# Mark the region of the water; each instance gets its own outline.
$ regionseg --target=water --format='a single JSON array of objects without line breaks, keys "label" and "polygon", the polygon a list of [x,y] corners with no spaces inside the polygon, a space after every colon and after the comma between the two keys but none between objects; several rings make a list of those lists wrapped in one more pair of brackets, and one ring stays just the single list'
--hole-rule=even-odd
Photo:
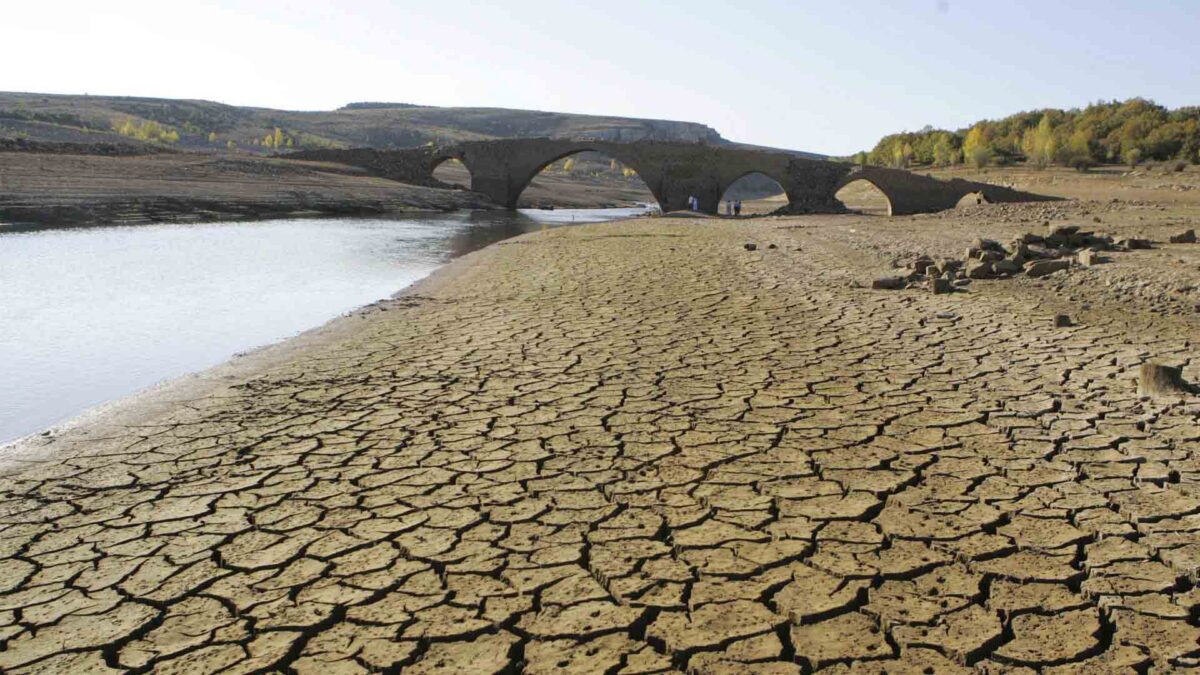
[{"label": "water", "polygon": [[287,338],[355,308],[389,296],[425,276],[447,260],[509,237],[546,227],[614,219],[643,213],[642,209],[564,210],[553,211],[467,212],[394,219],[327,219],[19,231],[0,229],[0,443],[42,430],[93,406],[134,393],[163,380],[216,365],[239,352]]}]

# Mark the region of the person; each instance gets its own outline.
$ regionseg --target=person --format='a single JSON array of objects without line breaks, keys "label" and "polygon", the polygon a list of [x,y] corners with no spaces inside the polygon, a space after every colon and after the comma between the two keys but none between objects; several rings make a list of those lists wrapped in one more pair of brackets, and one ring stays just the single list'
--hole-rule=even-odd
[{"label": "person", "polygon": [[742,208],[742,202],[740,199],[735,202],[734,206],[734,210],[735,216],[740,216]]},{"label": "person", "polygon": [[733,204],[732,200],[727,200],[725,205],[726,207],[726,216],[732,215],[733,208]]},{"label": "person", "polygon": [[698,211],[698,199],[692,194],[689,198],[689,210],[694,211]]}]

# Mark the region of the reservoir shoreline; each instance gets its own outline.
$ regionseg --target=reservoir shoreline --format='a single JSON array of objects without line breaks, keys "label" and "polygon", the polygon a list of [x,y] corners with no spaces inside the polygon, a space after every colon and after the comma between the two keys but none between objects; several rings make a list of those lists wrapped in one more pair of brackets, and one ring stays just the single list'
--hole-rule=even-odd
[{"label": "reservoir shoreline", "polygon": [[[227,222],[203,225],[201,232],[172,225],[143,230],[141,225],[86,228],[79,234],[70,234],[70,228],[60,228],[43,244],[33,248],[18,241],[16,250],[0,251],[11,256],[35,255],[25,266],[6,270],[19,276],[8,279],[9,300],[0,304],[0,311],[13,319],[6,334],[0,331],[0,351],[5,351],[7,362],[0,366],[10,397],[0,402],[0,456],[16,456],[13,446],[32,447],[88,420],[108,419],[115,410],[130,410],[132,400],[153,401],[163,390],[193,392],[183,382],[221,380],[226,365],[243,362],[264,350],[283,349],[294,340],[307,341],[310,333],[320,333],[341,319],[373,311],[385,311],[388,303],[411,293],[413,288],[454,261],[494,241],[502,241],[525,231],[580,222],[626,218],[636,215],[627,210],[580,210],[501,212],[461,215],[429,213],[427,218],[382,219],[338,219],[324,223],[310,220],[276,220],[259,223]],[[165,293],[130,288],[128,278],[115,282],[104,272],[113,267],[128,268],[141,258],[107,264],[78,279],[55,283],[78,285],[97,284],[108,289],[103,295],[134,293],[125,301],[137,314],[164,312],[167,323],[132,316],[122,320],[119,307],[113,316],[103,311],[82,316],[68,311],[80,298],[53,290],[19,278],[25,267],[60,266],[56,259],[79,247],[81,242],[94,242],[86,247],[118,254],[108,242],[116,238],[119,248],[144,249],[147,255],[169,252],[178,245],[215,266],[204,273],[220,278],[230,270],[258,264],[257,248],[274,245],[281,235],[297,243],[288,246],[319,249],[325,253],[314,261],[326,266],[317,276],[339,273],[339,266],[348,264],[363,271],[340,282],[325,277],[314,286],[285,267],[272,271],[280,256],[264,257],[252,278],[232,283],[260,289],[277,303],[310,305],[314,299],[320,303],[296,319],[290,311],[277,312],[273,305],[232,325],[229,318],[230,302],[249,301],[248,310],[236,310],[238,316],[253,311],[264,299],[243,293],[215,303],[206,299],[214,292],[211,283],[194,284],[185,277]],[[170,324],[171,320],[213,328],[190,328],[187,334],[163,333],[160,339],[177,347],[180,357],[159,363],[161,349],[149,354],[122,347],[106,353],[101,345],[120,344],[124,332],[138,341]],[[75,371],[97,357],[117,363],[134,358],[126,367],[145,373],[132,380],[121,376],[110,382],[98,367]],[[76,356],[61,336],[76,331],[104,334],[102,343],[87,338],[87,356]],[[44,363],[48,349],[22,346],[28,341],[40,342],[31,331],[46,334],[63,346],[50,352],[57,361]],[[231,265],[226,263],[219,250],[247,246],[252,251]],[[43,230],[35,229],[19,233],[0,229],[0,246],[6,236],[41,238]],[[12,382],[36,378],[38,389],[12,390]],[[40,404],[38,397],[54,391],[53,386],[67,386],[61,394]],[[56,385],[57,369],[75,372],[70,381]],[[358,300],[329,300],[326,295],[332,291]],[[47,312],[40,306],[51,301],[62,308]],[[54,293],[54,297],[32,305],[39,294]],[[187,301],[180,309],[172,307],[177,294]],[[218,314],[194,316],[204,307]],[[221,326],[233,331],[229,340],[221,331]],[[387,285],[388,278],[395,278],[402,283]],[[209,246],[221,246],[210,253],[203,252]],[[148,273],[138,273],[132,278],[140,279]],[[87,268],[87,260],[74,262]],[[365,282],[359,291],[349,289]],[[43,420],[35,427],[29,420]],[[289,278],[294,285],[281,286]],[[73,325],[58,325],[62,319]]]},{"label": "reservoir shoreline", "polygon": [[437,289],[464,268],[480,264],[478,258],[497,244],[466,254],[446,263],[412,284],[397,291],[388,298],[369,303],[288,338],[240,352],[219,365],[163,381],[130,395],[89,408],[63,422],[41,431],[0,444],[0,475],[14,471],[31,462],[53,461],[53,451],[65,443],[84,443],[106,436],[109,430],[151,425],[178,406],[192,400],[218,396],[231,385],[266,373],[272,368],[300,357],[308,350],[321,348],[349,336],[362,327],[362,320],[405,300]]}]

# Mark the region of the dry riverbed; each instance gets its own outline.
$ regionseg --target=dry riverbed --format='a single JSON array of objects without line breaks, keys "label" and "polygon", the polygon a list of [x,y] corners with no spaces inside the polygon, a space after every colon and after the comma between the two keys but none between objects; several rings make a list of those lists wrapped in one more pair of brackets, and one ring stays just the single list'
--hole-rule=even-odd
[{"label": "dry riverbed", "polygon": [[[956,294],[869,290],[870,281],[919,255],[958,256],[980,236],[1004,241],[1049,222],[1159,241],[1200,217],[1192,206],[1095,202],[973,207],[949,214],[896,219],[849,215],[742,220],[658,218],[550,230],[507,241],[463,258],[410,292],[223,370],[194,386],[168,388],[120,415],[91,421],[8,452],[0,546],[0,669],[12,672],[362,672],[400,667],[406,672],[937,672],[1164,672],[1197,664],[1200,548],[1200,397],[1140,399],[1134,377],[1144,361],[1183,366],[1184,378],[1200,382],[1200,244],[1158,244],[1155,250],[1113,254],[1113,262],[1032,279],[977,281]],[[1053,327],[1058,313],[1071,315],[1075,326]]]}]

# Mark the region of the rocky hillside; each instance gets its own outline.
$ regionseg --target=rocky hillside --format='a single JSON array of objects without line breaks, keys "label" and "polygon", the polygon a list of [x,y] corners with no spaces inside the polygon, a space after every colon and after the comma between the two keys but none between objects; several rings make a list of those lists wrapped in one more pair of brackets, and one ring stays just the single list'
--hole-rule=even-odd
[{"label": "rocky hillside", "polygon": [[583,137],[619,141],[649,139],[717,143],[727,143],[714,129],[698,123],[489,108],[442,108],[399,103],[355,103],[333,111],[305,112],[234,106],[208,101],[102,96],[82,96],[0,92],[0,138],[43,142],[144,144],[194,150],[238,150],[264,154],[291,149],[317,147],[365,147],[396,148],[462,140],[521,137]]}]

